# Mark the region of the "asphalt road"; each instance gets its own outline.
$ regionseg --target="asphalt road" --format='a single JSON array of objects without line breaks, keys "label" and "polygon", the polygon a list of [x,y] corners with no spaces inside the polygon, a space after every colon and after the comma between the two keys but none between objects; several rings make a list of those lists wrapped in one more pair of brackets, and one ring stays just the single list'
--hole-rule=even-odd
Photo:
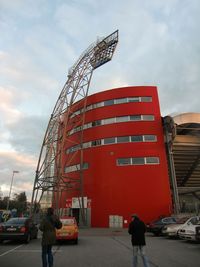
[{"label": "asphalt road", "polygon": [[[127,233],[127,230],[119,231],[114,231],[107,229],[80,229],[79,245],[75,245],[71,243],[67,243],[59,245],[55,245],[53,249],[54,253],[54,267],[131,267],[132,255],[132,247],[130,241],[130,237]],[[147,248],[147,253],[152,267],[200,267],[200,244],[191,243],[181,240],[173,240],[162,237],[155,237],[150,234],[146,234]],[[28,244],[7,241],[0,245],[0,267],[38,267],[42,266],[41,261],[41,248],[40,244],[41,240],[39,237],[37,240],[33,240]],[[140,259],[139,266],[143,266]]]}]

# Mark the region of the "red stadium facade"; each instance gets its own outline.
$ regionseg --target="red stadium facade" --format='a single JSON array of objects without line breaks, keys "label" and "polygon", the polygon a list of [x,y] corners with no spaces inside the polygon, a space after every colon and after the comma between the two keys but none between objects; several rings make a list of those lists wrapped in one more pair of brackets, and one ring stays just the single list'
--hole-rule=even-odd
[{"label": "red stadium facade", "polygon": [[[171,212],[171,197],[166,156],[162,123],[157,92],[157,88],[152,86],[139,86],[137,87],[126,87],[109,90],[94,94],[87,98],[85,117],[83,130],[82,151],[78,142],[80,139],[80,125],[73,126],[76,122],[76,117],[72,116],[69,123],[68,136],[66,140],[65,154],[63,155],[63,162],[67,162],[62,168],[66,175],[75,177],[79,171],[80,167],[80,157],[83,157],[83,168],[82,187],[85,198],[87,209],[87,219],[92,227],[111,227],[116,226],[127,227],[132,213],[137,213],[146,223],[162,215],[169,215]],[[78,192],[65,193],[63,192],[60,205],[61,208],[66,208],[76,216],[81,212],[74,202],[79,195]],[[83,102],[74,103],[74,110],[76,114],[80,114],[83,107]]]}]

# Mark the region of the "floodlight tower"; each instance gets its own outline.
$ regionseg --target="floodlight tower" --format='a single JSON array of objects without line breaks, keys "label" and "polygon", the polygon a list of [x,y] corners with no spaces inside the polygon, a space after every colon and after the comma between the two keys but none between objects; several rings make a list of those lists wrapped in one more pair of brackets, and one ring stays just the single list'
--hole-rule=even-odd
[{"label": "floodlight tower", "polygon": [[[59,202],[63,192],[70,191],[77,191],[77,194],[82,198],[80,205],[84,210],[83,197],[83,152],[82,148],[83,140],[83,130],[88,92],[93,72],[97,68],[111,60],[118,42],[118,30],[103,39],[99,40],[88,47],[88,48],[80,57],[70,70],[68,75],[68,79],[63,88],[59,96],[49,121],[43,141],[39,157],[34,184],[33,186],[31,211],[34,212],[34,208],[40,201],[44,193],[49,193],[56,208],[59,209]],[[77,173],[77,176],[72,178],[64,172],[64,166],[69,166],[72,159],[71,157],[65,158],[65,163],[62,155],[65,151],[66,142],[70,142],[69,125],[69,119],[76,116],[76,122],[73,127],[81,126],[81,132],[77,143],[80,147],[79,151],[75,152],[80,156],[80,168]],[[77,113],[74,108],[74,104],[80,101],[83,101],[83,107],[81,112]]]}]

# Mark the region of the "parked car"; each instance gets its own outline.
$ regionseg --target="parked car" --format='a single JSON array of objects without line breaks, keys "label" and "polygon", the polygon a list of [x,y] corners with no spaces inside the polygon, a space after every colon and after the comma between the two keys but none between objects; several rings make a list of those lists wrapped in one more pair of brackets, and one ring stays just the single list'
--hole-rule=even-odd
[{"label": "parked car", "polygon": [[165,225],[174,224],[176,223],[177,219],[174,217],[163,217],[165,218],[161,218],[150,223],[148,227],[149,232],[151,232],[155,235],[158,236],[162,234],[162,230]]},{"label": "parked car", "polygon": [[196,226],[195,230],[196,228],[196,241],[200,241],[200,226]]},{"label": "parked car", "polygon": [[65,217],[61,217],[60,219],[62,223],[62,228],[56,230],[56,239],[57,241],[66,240],[73,240],[75,244],[78,244],[78,228],[77,223],[75,217],[71,217],[63,216]]},{"label": "parked car", "polygon": [[194,217],[183,217],[179,219],[178,218],[176,223],[164,226],[162,230],[162,234],[167,236],[170,237],[178,237],[178,232],[183,226],[188,225],[186,224],[193,220]]},{"label": "parked car", "polygon": [[31,239],[36,239],[38,234],[38,230],[37,226],[33,223],[32,219],[25,217],[18,217],[14,218],[11,218],[7,221],[3,223],[0,224],[0,242],[4,241],[5,240],[19,240],[29,243]]},{"label": "parked car", "polygon": [[185,225],[180,229],[179,228],[178,234],[181,239],[196,241],[200,240],[200,217],[198,216],[194,217],[193,216],[192,220]]}]

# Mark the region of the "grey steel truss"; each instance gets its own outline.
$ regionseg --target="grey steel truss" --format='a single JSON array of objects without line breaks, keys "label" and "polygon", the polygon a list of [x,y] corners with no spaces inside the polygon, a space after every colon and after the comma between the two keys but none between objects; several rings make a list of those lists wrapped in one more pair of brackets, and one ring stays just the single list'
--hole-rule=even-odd
[{"label": "grey steel truss", "polygon": [[[32,194],[32,212],[35,204],[40,202],[44,192],[52,192],[51,195],[53,199],[53,202],[58,209],[59,207],[59,202],[63,192],[70,191],[77,191],[78,196],[83,197],[83,172],[84,164],[83,149],[81,149],[71,155],[64,157],[67,142],[75,142],[82,148],[83,138],[83,128],[88,91],[93,72],[93,70],[97,68],[111,60],[117,44],[118,42],[118,30],[117,30],[105,38],[100,40],[88,47],[88,49],[82,54],[78,60],[70,70],[68,75],[68,79],[61,92],[56,103],[48,124],[40,152]],[[73,158],[78,155],[79,159],[79,169],[73,177],[64,172],[64,168],[71,165]],[[81,126],[81,130],[78,139],[74,141],[68,132],[77,126]],[[76,107],[82,100],[82,111],[77,113]],[[74,125],[70,125],[71,118],[74,118]]]}]

